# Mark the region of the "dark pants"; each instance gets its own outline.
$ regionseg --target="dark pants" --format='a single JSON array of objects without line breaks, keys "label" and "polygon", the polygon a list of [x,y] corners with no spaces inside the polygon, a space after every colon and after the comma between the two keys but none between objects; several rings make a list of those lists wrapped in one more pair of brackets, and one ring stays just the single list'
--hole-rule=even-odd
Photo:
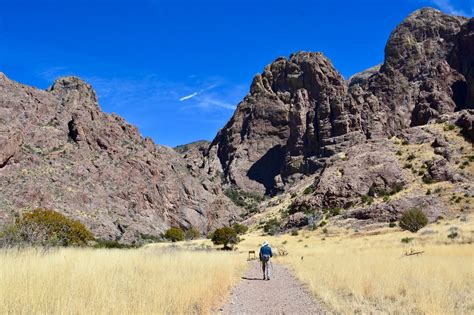
[{"label": "dark pants", "polygon": [[269,269],[270,260],[264,261],[266,260],[262,260],[262,265],[263,277],[267,279],[269,279],[270,274]]}]

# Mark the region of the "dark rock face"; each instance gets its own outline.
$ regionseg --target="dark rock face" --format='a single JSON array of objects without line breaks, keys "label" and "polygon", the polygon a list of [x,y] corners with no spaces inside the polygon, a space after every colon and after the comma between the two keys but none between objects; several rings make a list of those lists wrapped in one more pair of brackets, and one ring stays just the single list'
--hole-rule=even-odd
[{"label": "dark rock face", "polygon": [[239,214],[239,210],[223,195],[218,184],[210,181],[203,182],[192,174],[185,160],[170,148],[155,145],[150,139],[141,137],[137,129],[115,114],[108,115],[100,111],[95,92],[90,85],[75,77],[60,78],[46,92],[18,84],[0,75],[0,203],[1,221],[11,219],[15,212],[23,209],[42,207],[60,211],[85,223],[97,237],[117,240],[128,243],[149,235],[158,237],[160,233],[171,225],[185,227],[194,226],[204,231],[220,226]]},{"label": "dark rock face", "polygon": [[446,15],[436,10],[427,8],[416,11],[404,20],[392,33],[386,45],[384,63],[354,76],[346,82],[334,68],[329,60],[320,53],[301,52],[291,55],[289,59],[279,57],[254,78],[250,92],[239,105],[233,117],[218,134],[211,145],[210,152],[216,152],[226,178],[243,189],[273,194],[285,189],[304,174],[315,173],[323,167],[327,158],[367,139],[375,139],[395,135],[406,128],[425,124],[445,114],[474,106],[472,100],[472,32],[473,19]]},{"label": "dark rock face", "polygon": [[279,58],[265,68],[264,72],[254,78],[250,93],[238,107],[233,117],[217,136],[212,145],[217,148],[217,154],[222,164],[225,173],[233,183],[248,190],[255,190],[269,194],[277,193],[282,174],[285,178],[291,174],[312,172],[320,167],[320,163],[306,158],[313,157],[327,157],[364,138],[358,127],[357,118],[345,107],[347,88],[344,79],[333,67],[329,60],[321,54],[301,52],[293,55],[288,59]]}]

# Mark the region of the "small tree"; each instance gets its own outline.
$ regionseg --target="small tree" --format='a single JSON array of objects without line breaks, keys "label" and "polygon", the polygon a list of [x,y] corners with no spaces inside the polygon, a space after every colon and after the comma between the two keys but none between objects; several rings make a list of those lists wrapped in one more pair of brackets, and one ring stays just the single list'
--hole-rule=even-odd
[{"label": "small tree", "polygon": [[190,227],[185,233],[185,236],[186,240],[191,240],[198,239],[200,236],[201,235],[199,230],[194,227]]},{"label": "small tree", "polygon": [[428,224],[428,220],[426,216],[420,209],[416,208],[412,208],[404,212],[400,220],[399,224],[402,229],[410,231],[415,233],[416,232]]},{"label": "small tree", "polygon": [[242,235],[244,234],[248,231],[248,227],[242,224],[236,223],[231,227],[234,229],[237,234]]},{"label": "small tree", "polygon": [[182,241],[185,239],[185,235],[183,231],[179,228],[175,227],[170,227],[165,233],[164,237],[169,240],[173,242]]},{"label": "small tree", "polygon": [[229,244],[233,245],[238,243],[239,239],[237,233],[233,228],[229,227],[224,227],[222,228],[216,229],[212,235],[212,242],[216,245],[224,245],[224,249],[230,249],[232,248],[228,246]]},{"label": "small tree", "polygon": [[90,241],[94,240],[94,235],[79,221],[73,220],[55,211],[38,208],[33,211],[24,214],[23,217],[16,221],[14,227],[9,231],[15,231],[17,239],[22,243],[30,245],[51,246],[85,246]]}]

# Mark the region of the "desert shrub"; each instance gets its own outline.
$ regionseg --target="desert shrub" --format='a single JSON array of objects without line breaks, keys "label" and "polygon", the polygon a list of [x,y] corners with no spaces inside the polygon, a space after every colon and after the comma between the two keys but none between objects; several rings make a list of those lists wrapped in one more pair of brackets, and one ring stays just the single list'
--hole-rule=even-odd
[{"label": "desert shrub", "polygon": [[212,242],[216,245],[223,245],[225,250],[226,249],[230,249],[232,248],[228,246],[231,245],[238,244],[239,240],[237,233],[233,228],[229,227],[224,227],[215,230],[212,237]]},{"label": "desert shrub", "polygon": [[118,241],[114,240],[108,240],[98,239],[94,245],[92,246],[95,248],[106,248],[110,249],[115,248],[121,249],[128,248],[133,248],[136,246],[125,244],[119,243]]},{"label": "desert shrub", "polygon": [[410,153],[407,158],[408,161],[411,161],[415,159],[416,157],[417,156],[413,153]]},{"label": "desert shrub", "polygon": [[307,195],[312,193],[314,192],[314,188],[311,184],[311,186],[306,187],[303,192],[303,194]]},{"label": "desert shrub", "polygon": [[287,211],[288,211],[289,216],[298,212],[302,212],[306,214],[311,214],[315,211],[314,210],[310,204],[307,201],[303,200],[299,201],[300,200],[294,200],[289,206]]},{"label": "desert shrub", "polygon": [[338,207],[332,207],[334,208],[329,208],[328,211],[329,215],[332,216],[336,216],[341,214],[342,210],[342,208]]},{"label": "desert shrub", "polygon": [[367,204],[369,205],[373,203],[373,197],[372,197],[368,195],[362,195],[361,198],[362,203]]},{"label": "desert shrub", "polygon": [[396,227],[396,224],[394,222],[390,222],[389,225],[390,228],[392,228]]},{"label": "desert shrub", "polygon": [[201,235],[200,231],[198,229],[194,227],[190,227],[190,228],[186,230],[185,235],[185,239],[187,240],[191,240],[198,239]]},{"label": "desert shrub", "polygon": [[407,141],[406,139],[402,141],[401,144],[404,145],[408,145],[409,144],[408,139]]},{"label": "desert shrub", "polygon": [[444,131],[451,131],[455,129],[456,127],[455,125],[451,124],[446,124],[443,128]]},{"label": "desert shrub", "polygon": [[297,229],[293,229],[291,232],[292,237],[293,236],[297,236],[298,234],[298,230]]},{"label": "desert shrub", "polygon": [[401,241],[402,243],[409,244],[413,239],[414,238],[404,237],[406,238],[402,238]]},{"label": "desert shrub", "polygon": [[457,229],[458,228],[452,227],[454,228],[450,228],[448,236],[449,239],[453,240],[459,236]]},{"label": "desert shrub", "polygon": [[237,223],[236,223],[232,225],[232,228],[235,230],[238,235],[242,235],[246,233],[248,231],[248,227],[245,225]]},{"label": "desert shrub", "polygon": [[183,241],[185,238],[185,234],[182,229],[181,229],[177,227],[171,227],[165,232],[164,237],[172,242]]},{"label": "desert shrub", "polygon": [[329,233],[328,232],[328,229],[327,228],[323,228],[322,232],[325,234]]},{"label": "desert shrub", "polygon": [[88,242],[94,240],[93,234],[80,222],[69,218],[55,211],[38,208],[30,212],[25,213],[21,218],[17,219],[14,225],[6,229],[5,237],[9,239],[10,245],[23,245],[56,246],[86,246]]},{"label": "desert shrub", "polygon": [[230,187],[223,192],[234,204],[247,210],[252,213],[258,212],[258,207],[259,203],[263,201],[264,197],[256,193],[248,192],[234,187]]},{"label": "desert shrub", "polygon": [[404,164],[403,168],[406,169],[410,169],[414,166],[410,163],[405,163],[407,164]]},{"label": "desert shrub", "polygon": [[402,151],[398,150],[396,153],[397,154],[395,155],[402,156]]},{"label": "desert shrub", "polygon": [[402,229],[407,230],[412,232],[416,232],[428,224],[428,220],[426,216],[420,209],[416,208],[412,208],[404,212],[400,220],[399,224]]},{"label": "desert shrub", "polygon": [[428,174],[425,174],[422,178],[423,183],[428,184],[432,184],[434,181],[432,177]]},{"label": "desert shrub", "polygon": [[319,227],[323,227],[328,223],[325,221],[321,221],[319,225]]},{"label": "desert shrub", "polygon": [[431,189],[429,189],[426,191],[426,195],[431,195],[432,194]]},{"label": "desert shrub", "polygon": [[279,231],[281,222],[275,218],[272,218],[265,223],[263,227],[264,232],[270,235],[274,235],[275,234]]}]

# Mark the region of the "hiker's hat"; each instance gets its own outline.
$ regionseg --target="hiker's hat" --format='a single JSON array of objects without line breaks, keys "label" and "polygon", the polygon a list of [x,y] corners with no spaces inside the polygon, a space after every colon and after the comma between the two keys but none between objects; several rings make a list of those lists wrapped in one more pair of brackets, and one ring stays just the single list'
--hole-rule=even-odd
[{"label": "hiker's hat", "polygon": [[263,246],[269,245],[270,244],[266,241],[264,241],[262,245]]}]

